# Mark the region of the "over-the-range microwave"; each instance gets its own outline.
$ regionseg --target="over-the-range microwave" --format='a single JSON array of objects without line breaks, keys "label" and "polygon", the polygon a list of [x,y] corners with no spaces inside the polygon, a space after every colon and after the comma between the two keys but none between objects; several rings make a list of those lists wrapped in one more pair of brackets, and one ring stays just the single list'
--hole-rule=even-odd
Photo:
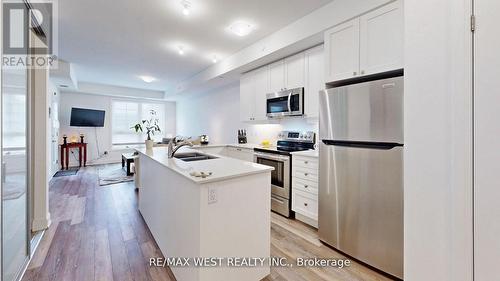
[{"label": "over-the-range microwave", "polygon": [[288,89],[283,91],[272,93],[267,94],[266,107],[266,113],[267,117],[272,118],[288,116],[300,116],[304,114],[304,88],[296,88],[294,89]]}]

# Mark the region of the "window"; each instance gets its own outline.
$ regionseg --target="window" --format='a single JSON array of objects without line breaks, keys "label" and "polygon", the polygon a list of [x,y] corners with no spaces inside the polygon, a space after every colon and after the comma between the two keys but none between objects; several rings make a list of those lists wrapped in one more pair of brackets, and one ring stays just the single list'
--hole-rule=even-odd
[{"label": "window", "polygon": [[141,133],[137,133],[131,127],[142,120],[151,118],[150,110],[154,110],[156,113],[156,118],[158,118],[160,127],[162,132],[152,136],[154,141],[161,141],[164,135],[166,118],[165,105],[161,103],[152,103],[132,101],[112,101],[112,145],[136,144],[143,143],[146,138],[146,132]]}]

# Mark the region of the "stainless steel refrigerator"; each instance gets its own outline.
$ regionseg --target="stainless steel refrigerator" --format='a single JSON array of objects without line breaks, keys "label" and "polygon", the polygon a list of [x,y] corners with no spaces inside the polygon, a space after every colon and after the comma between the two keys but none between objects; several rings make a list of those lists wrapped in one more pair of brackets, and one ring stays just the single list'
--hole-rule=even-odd
[{"label": "stainless steel refrigerator", "polygon": [[328,89],[320,93],[320,177],[319,200],[319,236],[322,241],[359,260],[399,278],[403,278],[403,77],[401,76]]}]

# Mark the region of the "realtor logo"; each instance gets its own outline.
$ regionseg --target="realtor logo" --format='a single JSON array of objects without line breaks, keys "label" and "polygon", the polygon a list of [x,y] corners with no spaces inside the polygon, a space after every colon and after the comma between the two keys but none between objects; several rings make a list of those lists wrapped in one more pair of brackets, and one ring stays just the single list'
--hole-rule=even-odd
[{"label": "realtor logo", "polygon": [[57,9],[55,1],[18,1],[14,2],[8,1],[2,1],[2,21],[3,28],[2,33],[3,49],[2,66],[8,68],[41,68],[54,67],[56,62],[57,32],[55,16]]}]

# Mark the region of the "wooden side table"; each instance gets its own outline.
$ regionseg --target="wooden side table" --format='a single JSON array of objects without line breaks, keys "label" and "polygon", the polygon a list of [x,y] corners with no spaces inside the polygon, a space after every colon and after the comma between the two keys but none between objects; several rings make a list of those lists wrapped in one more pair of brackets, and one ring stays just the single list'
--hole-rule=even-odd
[{"label": "wooden side table", "polygon": [[[66,144],[61,144],[61,162],[62,170],[64,170],[66,165],[66,171],[69,167],[69,159],[70,149],[73,148],[78,148],[79,152],[79,167],[82,167],[82,159],[84,168],[86,166],[87,156],[87,143],[68,143]],[[83,155],[83,160],[82,158]]]}]

